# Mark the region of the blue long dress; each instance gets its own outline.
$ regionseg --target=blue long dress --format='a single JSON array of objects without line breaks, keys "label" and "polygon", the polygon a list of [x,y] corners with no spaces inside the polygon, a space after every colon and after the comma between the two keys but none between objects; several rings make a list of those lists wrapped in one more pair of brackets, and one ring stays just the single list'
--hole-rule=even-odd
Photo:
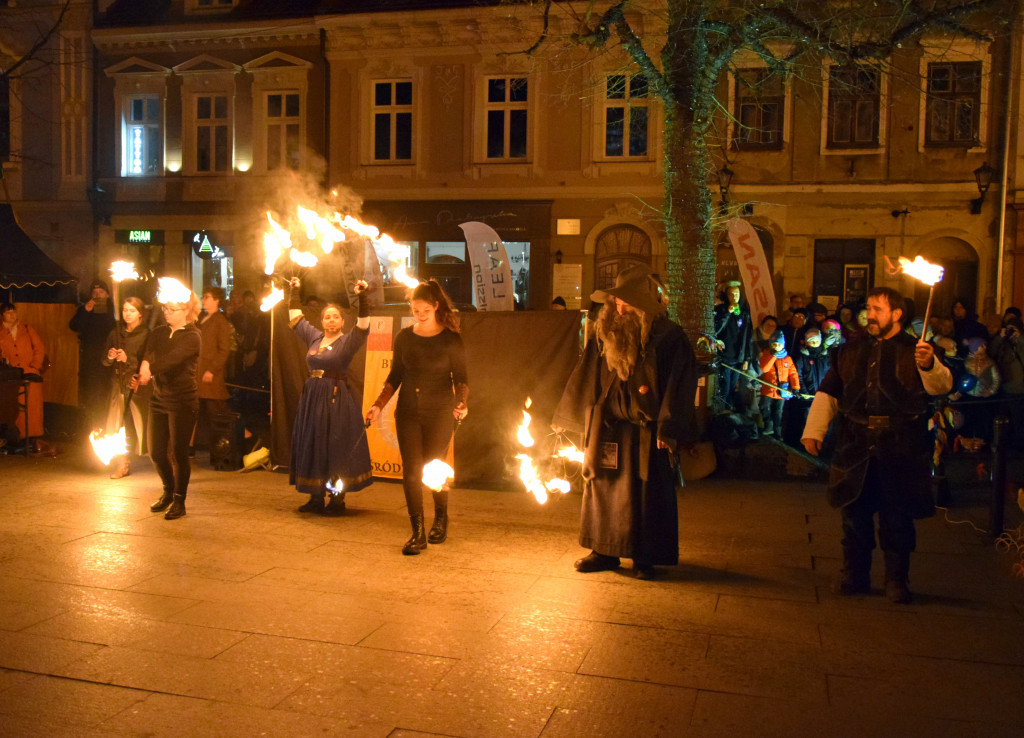
[{"label": "blue long dress", "polygon": [[[324,334],[301,317],[294,327],[295,332],[308,346],[306,360],[310,374],[303,387],[293,427],[291,449],[290,481],[300,493],[315,495],[324,493],[327,481],[336,486],[340,479],[343,492],[357,491],[372,483],[372,469],[359,398],[350,391],[344,378],[355,354],[367,341],[368,329],[356,328],[321,350]],[[318,370],[325,374],[321,377],[311,376]]]}]

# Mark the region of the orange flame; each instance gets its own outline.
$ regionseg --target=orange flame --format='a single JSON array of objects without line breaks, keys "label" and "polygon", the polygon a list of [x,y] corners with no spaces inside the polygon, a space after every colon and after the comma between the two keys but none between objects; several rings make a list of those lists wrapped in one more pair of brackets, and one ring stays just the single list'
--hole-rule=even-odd
[{"label": "orange flame", "polygon": [[557,450],[556,457],[566,459],[566,460],[582,464],[584,460],[584,456],[583,451],[571,446],[567,447],[562,447]]},{"label": "orange flame", "polygon": [[324,254],[330,254],[336,244],[346,240],[346,231],[371,241],[378,255],[395,280],[411,288],[419,285],[419,280],[408,273],[408,263],[411,253],[410,246],[399,243],[373,225],[366,224],[354,217],[336,212],[326,215],[301,205],[296,207],[296,215],[288,220],[291,226],[283,225],[276,220],[271,212],[267,210],[268,227],[264,234],[264,272],[268,275],[274,275],[278,262],[285,256],[299,267],[307,268],[315,266],[318,262],[317,254],[308,246],[298,246],[303,241],[316,243]]},{"label": "orange flame", "polygon": [[448,480],[454,478],[454,471],[451,466],[439,459],[434,459],[427,463],[423,468],[422,483],[427,487],[438,492],[444,487]]},{"label": "orange flame", "polygon": [[276,287],[272,289],[270,294],[264,297],[261,303],[260,310],[263,312],[268,312],[284,299],[284,294],[283,290]]},{"label": "orange flame", "polygon": [[93,431],[90,435],[90,442],[96,455],[104,465],[109,464],[113,458],[127,454],[128,450],[125,428],[121,427],[115,434],[99,436],[97,431]]},{"label": "orange flame", "polygon": [[139,276],[132,262],[120,261],[116,261],[111,264],[109,271],[113,282],[120,282],[126,280],[138,280]]},{"label": "orange flame", "polygon": [[173,278],[165,277],[158,278],[158,290],[156,296],[157,301],[164,304],[171,303],[188,303],[191,298],[191,290],[179,281]]},{"label": "orange flame", "polygon": [[[545,504],[548,499],[550,493],[569,493],[571,485],[567,480],[555,477],[544,480],[541,476],[531,456],[526,453],[520,453],[516,457],[520,462],[519,477],[529,493],[533,494],[538,503]],[[529,431],[531,416],[524,408],[523,415],[523,422],[517,429],[517,439],[521,446],[528,448],[534,447],[535,442]],[[559,450],[555,457],[563,456],[575,450],[567,448]],[[526,409],[532,405],[532,399],[528,397],[525,404]],[[582,462],[582,452],[578,452],[580,458]]]},{"label": "orange flame", "polygon": [[901,256],[899,258],[899,270],[906,274],[915,278],[927,285],[933,285],[942,280],[944,275],[944,267],[936,264],[931,264],[918,255],[913,261]]}]

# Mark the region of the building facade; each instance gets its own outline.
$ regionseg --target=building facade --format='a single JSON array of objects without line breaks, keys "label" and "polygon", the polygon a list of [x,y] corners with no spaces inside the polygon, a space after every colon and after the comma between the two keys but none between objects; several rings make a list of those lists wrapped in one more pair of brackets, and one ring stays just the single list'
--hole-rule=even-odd
[{"label": "building facade", "polygon": [[[265,211],[298,192],[346,187],[351,199],[362,201],[361,218],[411,247],[411,271],[441,280],[459,302],[471,301],[473,277],[458,224],[472,219],[490,224],[506,243],[521,306],[544,309],[556,295],[585,308],[592,289],[609,284],[624,265],[639,261],[664,274],[668,248],[659,216],[663,204],[664,142],[661,105],[620,51],[594,55],[552,44],[546,53],[526,54],[542,27],[530,10],[499,3],[401,2],[356,3],[121,0],[99,3],[92,31],[81,36],[89,51],[84,80],[64,82],[48,94],[59,124],[50,137],[62,153],[43,190],[22,178],[14,197],[26,214],[73,190],[90,226],[94,260],[95,268],[126,256],[148,269],[205,284],[262,290]],[[923,302],[928,293],[887,269],[898,256],[920,256],[944,264],[948,275],[936,293],[937,312],[961,296],[985,313],[1024,302],[1021,219],[1017,217],[1016,174],[1021,164],[1021,39],[1019,33],[984,42],[923,39],[880,63],[838,68],[827,58],[801,79],[773,80],[756,57],[740,57],[720,82],[715,167],[732,175],[722,182],[723,213],[751,219],[762,238],[780,306],[794,292],[834,305],[859,300],[870,285],[891,284]],[[723,236],[718,277],[734,276],[736,262]],[[639,16],[635,23],[642,36],[656,41],[660,28]],[[81,157],[69,144],[82,140]]]}]

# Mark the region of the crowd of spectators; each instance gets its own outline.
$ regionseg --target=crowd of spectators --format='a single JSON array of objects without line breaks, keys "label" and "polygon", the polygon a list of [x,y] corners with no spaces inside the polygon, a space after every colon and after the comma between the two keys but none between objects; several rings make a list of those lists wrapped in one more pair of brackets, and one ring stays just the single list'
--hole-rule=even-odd
[{"label": "crowd of spectators", "polygon": [[[785,311],[777,315],[764,315],[752,330],[739,330],[737,324],[751,326],[749,309],[737,282],[727,282],[715,310],[715,346],[718,356],[718,385],[713,402],[715,413],[738,414],[762,436],[772,436],[798,449],[810,402],[829,368],[836,346],[866,335],[867,318],[864,304],[842,304],[830,311],[822,302],[805,302],[803,295],[790,294]],[[955,299],[947,314],[930,315],[927,329],[909,301],[902,328],[919,339],[923,335],[954,375],[954,390],[944,401],[951,409],[950,445],[956,450],[975,451],[991,442],[994,418],[1003,413],[1010,419],[1010,449],[1024,452],[1024,326],[1019,308],[1010,307],[987,324],[981,321],[967,300]]]}]

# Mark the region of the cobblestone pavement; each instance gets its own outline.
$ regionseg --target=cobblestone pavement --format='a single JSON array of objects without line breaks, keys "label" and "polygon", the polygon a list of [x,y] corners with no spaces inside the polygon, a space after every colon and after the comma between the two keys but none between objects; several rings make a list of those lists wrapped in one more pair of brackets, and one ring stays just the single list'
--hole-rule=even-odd
[{"label": "cobblestone pavement", "polygon": [[[55,459],[0,457],[0,734],[7,736],[544,736],[1020,736],[1024,717],[1024,584],[1010,575],[1012,559],[967,525],[953,525],[941,516],[919,523],[919,550],[912,563],[913,606],[890,605],[881,594],[881,561],[875,561],[875,595],[844,600],[829,593],[838,565],[839,521],[818,483],[711,479],[690,485],[679,498],[681,564],[654,581],[635,580],[628,569],[586,575],[575,573],[578,494],[539,505],[523,492],[457,489],[452,492],[450,539],[417,557],[399,555],[409,528],[399,484],[383,481],[348,499],[348,513],[339,519],[305,515],[295,509],[303,500],[279,473],[217,472],[196,464],[184,519],[167,521],[147,509],[160,490],[155,474],[144,460],[127,479],[113,481],[84,455],[66,454]],[[952,510],[953,517],[986,520],[981,506]]]}]

